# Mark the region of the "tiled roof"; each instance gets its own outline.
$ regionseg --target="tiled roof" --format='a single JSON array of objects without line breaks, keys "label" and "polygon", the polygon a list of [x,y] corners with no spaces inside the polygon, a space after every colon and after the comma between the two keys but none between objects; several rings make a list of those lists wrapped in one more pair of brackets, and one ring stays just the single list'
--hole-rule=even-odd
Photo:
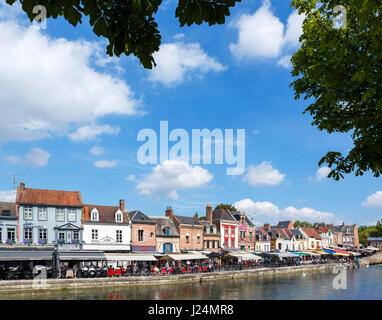
[{"label": "tiled roof", "polygon": [[302,233],[297,229],[290,229],[289,231],[294,235],[296,239],[300,239],[304,237]]},{"label": "tiled roof", "polygon": [[82,207],[82,199],[79,191],[69,191],[49,190],[29,188],[25,188],[24,190],[18,190],[17,199],[20,204],[39,204],[50,205],[67,206],[71,206]]},{"label": "tiled roof", "polygon": [[329,232],[330,228],[331,227],[325,226],[319,226],[318,231],[317,229],[318,233],[321,233],[325,234]]},{"label": "tiled roof", "polygon": [[16,216],[16,207],[14,202],[0,202],[0,216]]},{"label": "tiled roof", "polygon": [[179,224],[196,225],[201,226],[201,223],[196,218],[192,217],[183,216],[175,215],[176,219],[181,223]]},{"label": "tiled roof", "polygon": [[312,228],[305,228],[307,227],[301,229],[311,238],[314,238],[318,240],[321,240],[321,238],[316,231]]},{"label": "tiled roof", "polygon": [[282,228],[286,228],[291,224],[289,223],[294,223],[291,221],[280,221],[277,226],[277,227]]},{"label": "tiled roof", "polygon": [[147,223],[156,223],[155,221],[151,219],[151,218],[140,211],[138,210],[134,210],[136,211],[129,212],[129,216],[133,223],[135,222],[136,223],[142,222]]},{"label": "tiled roof", "polygon": [[169,217],[155,217],[151,216],[150,218],[156,222],[156,236],[159,236],[168,237],[169,235],[166,235],[165,232],[166,228],[169,228],[170,232],[170,237],[171,236],[179,237],[179,234],[175,226]]},{"label": "tiled roof", "polygon": [[228,210],[222,208],[218,208],[213,211],[213,220],[226,220],[235,221],[235,220],[232,216]]},{"label": "tiled roof", "polygon": [[[90,220],[91,216],[91,212],[95,207],[99,213],[99,218],[98,222],[101,223],[117,223],[115,219],[115,214],[120,207],[116,206],[107,206],[95,205],[85,204],[84,207],[89,209],[89,220],[86,219],[85,221],[89,221],[94,222]],[[123,219],[123,223],[129,223],[129,218],[126,212],[122,212]]]},{"label": "tiled roof", "polygon": [[[240,222],[241,218],[241,215],[239,213],[231,212],[230,212],[232,216],[233,216],[236,221]],[[248,225],[252,227],[254,227],[254,226],[253,222],[249,219],[247,215],[245,215],[245,220],[247,224]]]}]

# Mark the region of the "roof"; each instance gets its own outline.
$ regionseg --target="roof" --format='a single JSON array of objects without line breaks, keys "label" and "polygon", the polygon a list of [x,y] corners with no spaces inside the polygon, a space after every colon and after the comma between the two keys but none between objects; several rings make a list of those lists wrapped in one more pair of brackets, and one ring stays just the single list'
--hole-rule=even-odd
[{"label": "roof", "polygon": [[325,234],[329,232],[330,228],[329,226],[319,226],[317,232],[320,233]]},{"label": "roof", "polygon": [[[241,218],[241,214],[239,213],[234,212],[230,212],[231,216],[232,215],[236,221],[240,222]],[[253,227],[255,226],[251,220],[249,219],[247,215],[245,215],[245,221],[249,226]],[[229,211],[228,209],[227,211]]]},{"label": "roof", "polygon": [[128,213],[130,218],[133,223],[156,223],[155,221],[151,219],[151,218],[140,211],[139,210],[135,210]]},{"label": "roof", "polygon": [[236,221],[233,217],[233,212],[232,214],[229,210],[222,208],[218,208],[213,211],[213,220],[227,220]]},{"label": "roof", "polygon": [[[155,217],[151,216],[150,218],[156,222],[156,236],[173,237],[179,237],[179,234],[175,226],[169,217]],[[170,231],[170,235],[166,235],[165,232],[165,231],[168,227]]]},{"label": "roof", "polygon": [[29,188],[25,188],[21,191],[19,187],[17,194],[17,199],[20,204],[33,204],[48,205],[67,206],[82,207],[82,200],[81,195],[79,191],[68,191],[50,190]]},{"label": "roof", "polygon": [[316,229],[304,227],[302,228],[301,228],[308,236],[310,238],[314,238],[318,240],[321,240],[321,238],[317,232],[314,230]]},{"label": "roof", "polygon": [[288,226],[292,223],[293,225],[293,222],[289,220],[290,221],[280,221],[277,226],[279,228],[288,228]]},{"label": "roof", "polygon": [[300,230],[296,229],[290,229],[289,231],[294,235],[296,239],[300,239],[304,237]]},{"label": "roof", "polygon": [[0,202],[0,216],[16,216],[16,206],[14,202]]},{"label": "roof", "polygon": [[194,217],[183,216],[175,215],[175,218],[181,223],[179,224],[195,225],[202,226],[202,225],[199,221],[199,220]]},{"label": "roof", "polygon": [[[87,204],[83,205],[89,209],[89,220],[84,220],[87,222],[110,223],[116,223],[115,218],[115,213],[121,208],[118,206],[110,206],[94,205]],[[99,220],[97,221],[90,221],[91,213],[94,208],[96,208],[99,213]],[[123,214],[123,223],[129,223],[129,218],[127,214],[127,212],[122,212]]]}]

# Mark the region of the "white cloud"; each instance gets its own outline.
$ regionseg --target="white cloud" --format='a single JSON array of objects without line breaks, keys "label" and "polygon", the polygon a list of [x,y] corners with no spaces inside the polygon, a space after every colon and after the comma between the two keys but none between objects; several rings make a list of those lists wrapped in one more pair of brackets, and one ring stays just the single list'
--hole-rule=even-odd
[{"label": "white cloud", "polygon": [[298,39],[302,33],[302,24],[304,20],[304,15],[299,16],[297,11],[292,12],[288,18],[286,26],[281,22],[279,18],[274,15],[271,9],[271,4],[269,0],[264,0],[262,5],[253,15],[243,14],[239,18],[230,25],[238,29],[238,38],[236,43],[230,43],[230,49],[236,58],[240,59],[279,58],[277,64],[286,68],[290,68],[290,51],[298,47],[299,43]]},{"label": "white cloud", "polygon": [[96,138],[98,136],[102,134],[107,134],[118,135],[120,131],[120,127],[113,127],[109,125],[95,125],[93,124],[85,126],[79,128],[74,132],[68,135],[71,140],[77,141],[92,140]]},{"label": "white cloud", "polygon": [[329,167],[323,166],[325,167],[321,167],[317,170],[316,175],[316,179],[317,181],[321,181],[323,178],[327,178],[327,177],[331,170]]},{"label": "white cloud", "polygon": [[12,155],[6,157],[6,161],[13,164],[17,164],[20,163],[26,166],[35,167],[41,167],[46,166],[48,162],[50,157],[50,153],[40,148],[31,148],[29,152],[23,157],[16,156]]},{"label": "white cloud", "polygon": [[286,55],[282,57],[278,60],[277,65],[279,66],[283,66],[285,68],[290,68],[292,66],[290,61],[292,56],[290,55]]},{"label": "white cloud", "polygon": [[15,202],[16,200],[16,191],[12,190],[8,190],[10,191],[0,191],[0,201],[9,202]]},{"label": "white cloud", "polygon": [[313,222],[321,222],[338,224],[343,221],[343,217],[337,216],[333,213],[320,211],[306,207],[300,209],[290,206],[283,209],[280,208],[271,202],[266,201],[262,202],[260,201],[256,202],[247,198],[234,203],[234,206],[239,210],[247,213],[252,219],[256,219],[263,222],[267,222],[274,224],[282,220],[301,220]]},{"label": "white cloud", "polygon": [[165,196],[171,199],[175,200],[179,197],[177,192],[178,190],[199,188],[209,183],[214,176],[206,170],[199,166],[191,166],[187,162],[179,160],[166,160],[153,168],[151,173],[145,176],[141,182],[137,184],[137,190],[142,194],[159,196]]},{"label": "white cloud", "polygon": [[247,169],[247,171],[243,179],[243,182],[248,182],[251,186],[264,185],[277,185],[281,183],[286,175],[279,172],[279,170],[273,168],[269,162],[264,161],[260,164],[256,166],[251,165]]},{"label": "white cloud", "polygon": [[134,93],[128,85],[122,80],[109,74],[96,71],[91,65],[99,60],[99,51],[104,49],[97,43],[79,40],[71,41],[61,38],[57,39],[50,37],[36,28],[31,26],[24,27],[14,19],[8,20],[0,19],[0,50],[1,54],[0,65],[0,114],[0,141],[17,141],[38,139],[56,134],[66,134],[69,128],[77,127],[92,123],[97,119],[110,114],[131,115],[137,114],[141,103],[135,98]]},{"label": "white cloud", "polygon": [[109,168],[117,166],[117,161],[113,160],[99,160],[94,163],[94,166],[98,168]]},{"label": "white cloud", "polygon": [[201,48],[199,43],[191,43],[177,42],[175,43],[169,43],[161,45],[159,52],[155,53],[154,56],[157,65],[153,70],[149,71],[149,80],[155,82],[160,82],[167,86],[178,84],[194,76],[200,77],[207,72],[221,72],[227,68],[220,63],[216,59],[211,57]]},{"label": "white cloud", "polygon": [[292,48],[295,48],[299,46],[299,37],[301,36],[302,32],[302,25],[305,18],[305,15],[299,15],[297,11],[294,11],[288,18],[286,30],[285,35],[283,40],[283,44]]},{"label": "white cloud", "polygon": [[125,178],[125,180],[131,182],[129,181],[134,181],[136,178],[137,177],[133,174],[129,175],[129,176]]},{"label": "white cloud", "polygon": [[28,154],[25,157],[23,161],[25,164],[34,167],[41,167],[46,166],[48,162],[50,157],[50,153],[49,152],[39,148],[32,148]]},{"label": "white cloud", "polygon": [[184,38],[185,36],[185,34],[183,33],[178,33],[176,34],[172,37],[176,40],[179,40]]},{"label": "white cloud", "polygon": [[97,146],[92,147],[89,151],[92,154],[98,156],[103,155],[105,151],[104,148]]},{"label": "white cloud", "polygon": [[382,209],[382,191],[378,191],[373,194],[367,197],[366,201],[363,202],[362,205],[363,206],[367,208]]},{"label": "white cloud", "polygon": [[234,44],[230,44],[230,49],[235,56],[239,58],[271,57],[277,57],[280,55],[283,42],[284,24],[270,11],[270,1],[266,0],[260,8],[253,15],[243,14],[236,22],[235,27],[239,29],[238,42]]}]

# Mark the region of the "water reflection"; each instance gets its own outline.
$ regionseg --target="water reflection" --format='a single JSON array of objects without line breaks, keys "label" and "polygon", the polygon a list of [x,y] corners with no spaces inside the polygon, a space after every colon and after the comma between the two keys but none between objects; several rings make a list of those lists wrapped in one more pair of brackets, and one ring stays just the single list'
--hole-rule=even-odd
[{"label": "water reflection", "polygon": [[305,299],[382,299],[382,267],[375,266],[368,268],[347,270],[347,290],[335,290],[332,286],[332,282],[335,275],[328,271],[300,274],[274,275],[256,278],[231,279],[196,283],[174,284],[155,286],[144,286],[86,289],[48,291],[34,293],[0,294],[0,299],[106,299],[110,300],[141,299],[149,300],[178,299],[214,299],[218,300],[255,299],[292,299],[296,300]]}]

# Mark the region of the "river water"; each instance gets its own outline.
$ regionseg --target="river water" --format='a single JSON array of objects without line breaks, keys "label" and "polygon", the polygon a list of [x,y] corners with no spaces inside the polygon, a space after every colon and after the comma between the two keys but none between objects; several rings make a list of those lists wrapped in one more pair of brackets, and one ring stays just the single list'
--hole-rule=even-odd
[{"label": "river water", "polygon": [[277,275],[237,279],[212,281],[201,283],[173,284],[164,285],[90,289],[62,290],[33,293],[0,294],[0,299],[73,299],[77,300],[86,299],[117,300],[134,299],[152,300],[169,299],[214,299],[225,300],[242,299],[246,300],[255,299],[292,299],[296,300],[305,299],[323,299],[327,300],[334,299],[368,299],[377,300],[382,299],[382,266],[372,266],[368,268],[350,269],[346,271],[346,280],[347,289],[334,289],[332,283],[335,275],[329,271],[315,271],[304,273]]}]

